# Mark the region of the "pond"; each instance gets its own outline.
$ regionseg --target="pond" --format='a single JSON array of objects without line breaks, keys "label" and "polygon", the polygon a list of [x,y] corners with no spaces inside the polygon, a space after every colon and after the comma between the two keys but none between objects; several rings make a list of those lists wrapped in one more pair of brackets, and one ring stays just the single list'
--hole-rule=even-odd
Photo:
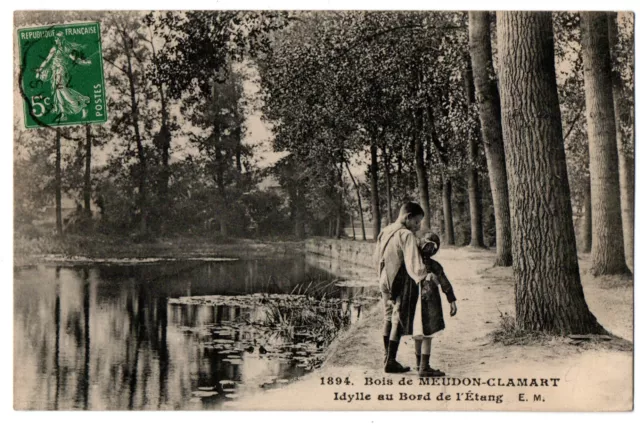
[{"label": "pond", "polygon": [[340,283],[331,269],[312,257],[293,257],[214,262],[195,261],[117,265],[99,264],[76,266],[44,265],[14,272],[14,407],[18,409],[62,410],[77,409],[215,409],[244,395],[262,390],[274,390],[311,371],[322,362],[324,351],[339,329],[358,319],[377,296],[376,287]]}]

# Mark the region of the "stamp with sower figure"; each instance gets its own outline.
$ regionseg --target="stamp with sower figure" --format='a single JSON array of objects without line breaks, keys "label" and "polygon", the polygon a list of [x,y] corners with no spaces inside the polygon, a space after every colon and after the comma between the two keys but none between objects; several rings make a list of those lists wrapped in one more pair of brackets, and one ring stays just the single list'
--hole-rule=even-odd
[{"label": "stamp with sower figure", "polygon": [[18,33],[20,52],[20,75],[19,82],[24,105],[24,115],[25,127],[30,128],[97,123],[107,122],[107,114],[100,27],[98,22],[79,23],[20,29]]}]

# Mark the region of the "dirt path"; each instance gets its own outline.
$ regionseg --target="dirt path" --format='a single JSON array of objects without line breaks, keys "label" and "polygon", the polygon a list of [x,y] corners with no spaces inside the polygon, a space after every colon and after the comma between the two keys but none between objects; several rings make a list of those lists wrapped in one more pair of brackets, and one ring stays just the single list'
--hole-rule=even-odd
[{"label": "dirt path", "polygon": [[[380,330],[382,316],[380,307],[373,308],[369,315],[340,337],[322,368],[295,383],[229,404],[228,408],[251,409],[298,409],[370,410],[379,409],[405,410],[628,410],[632,408],[632,374],[633,354],[628,348],[629,343],[617,343],[614,348],[606,342],[587,346],[573,345],[559,338],[524,346],[504,346],[493,343],[489,334],[499,326],[500,312],[514,314],[513,297],[514,282],[511,270],[491,268],[493,254],[489,251],[462,249],[443,249],[436,258],[444,267],[458,298],[458,315],[453,318],[445,317],[447,328],[434,339],[431,364],[459,380],[450,380],[421,385],[416,372],[412,371],[404,376],[413,381],[413,385],[400,385],[402,376],[384,374],[382,370],[383,352]],[[633,338],[633,282],[629,279],[592,279],[584,273],[583,278],[586,299],[592,311],[603,325],[615,334],[629,341]],[[414,365],[413,341],[406,336],[402,341],[398,357],[403,364]],[[321,377],[348,377],[352,385],[321,385]],[[527,378],[527,384],[543,384],[542,378],[552,387],[513,387],[518,381],[510,379]],[[338,400],[343,392],[356,396],[351,402]],[[380,394],[393,396],[394,402],[378,400]],[[388,384],[367,385],[367,378]],[[477,386],[466,379],[477,378],[483,385]],[[358,396],[372,395],[372,400],[356,400]],[[452,395],[451,400],[437,400],[438,396]],[[581,260],[581,269],[588,269],[588,262]],[[425,398],[429,392],[429,400],[418,400],[418,394]],[[533,395],[541,395],[536,402]]]}]

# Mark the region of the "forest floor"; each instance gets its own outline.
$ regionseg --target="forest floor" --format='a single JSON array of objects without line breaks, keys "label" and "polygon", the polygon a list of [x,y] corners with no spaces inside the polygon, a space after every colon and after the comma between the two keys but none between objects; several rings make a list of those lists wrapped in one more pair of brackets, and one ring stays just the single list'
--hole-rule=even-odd
[{"label": "forest floor", "polygon": [[[481,379],[482,386],[465,386],[463,380],[448,380],[451,385],[432,380],[430,385],[421,385],[414,367],[413,341],[408,336],[402,339],[398,357],[401,363],[412,366],[412,371],[403,375],[383,374],[383,353],[381,335],[382,307],[377,306],[336,340],[322,368],[287,386],[243,398],[225,405],[231,409],[315,410],[319,409],[342,410],[549,410],[557,411],[630,410],[633,404],[633,280],[629,277],[592,278],[588,273],[589,265],[588,257],[581,257],[582,282],[589,307],[601,324],[615,336],[611,341],[575,342],[568,338],[547,336],[520,340],[520,344],[505,345],[494,340],[494,334],[501,326],[501,314],[514,315],[514,280],[512,270],[492,267],[493,251],[465,248],[444,248],[435,257],[442,264],[457,294],[458,315],[450,318],[445,307],[446,329],[434,338],[430,365],[446,372],[448,377]],[[544,384],[541,379],[557,379],[557,387],[512,387],[510,379],[528,378],[529,384]],[[371,400],[339,400],[343,393],[371,395]],[[349,377],[350,385],[328,384],[328,377]],[[380,401],[378,395],[392,395],[395,402]],[[430,401],[417,400],[417,395],[428,393]],[[401,384],[403,378],[414,381],[412,385]],[[367,384],[367,378],[374,379],[378,384]],[[536,402],[533,395],[542,395]]]}]

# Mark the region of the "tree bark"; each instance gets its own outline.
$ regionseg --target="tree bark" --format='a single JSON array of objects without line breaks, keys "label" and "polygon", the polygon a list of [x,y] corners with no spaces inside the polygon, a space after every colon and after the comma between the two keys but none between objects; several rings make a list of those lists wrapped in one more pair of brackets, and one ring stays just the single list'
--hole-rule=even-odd
[{"label": "tree bark", "polygon": [[443,210],[444,223],[445,231],[445,245],[455,245],[455,238],[453,221],[452,200],[452,185],[450,179],[443,174],[442,196]]},{"label": "tree bark", "polygon": [[565,155],[562,138],[561,118],[554,65],[554,51],[551,12],[497,12],[497,23],[501,111],[510,199],[511,225],[513,237],[513,266],[516,283],[516,320],[519,327],[525,330],[536,330],[564,334],[604,333],[603,329],[588,309],[581,286]]},{"label": "tree bark", "polygon": [[429,229],[431,226],[431,217],[427,169],[424,160],[424,144],[422,140],[423,131],[423,115],[424,111],[421,110],[416,113],[414,136],[412,141],[414,149],[414,161],[416,172],[416,177],[419,195],[420,203],[425,213],[424,218],[421,223],[421,229]]},{"label": "tree bark", "polygon": [[381,223],[380,210],[378,186],[378,165],[377,148],[376,144],[372,142],[370,147],[371,159],[370,166],[369,166],[371,185],[371,204],[373,224],[373,239],[376,240],[381,230]]},{"label": "tree bark", "polygon": [[496,266],[511,266],[512,262],[511,241],[511,232],[509,212],[509,198],[501,120],[500,101],[497,84],[495,78],[491,47],[490,26],[490,17],[488,12],[469,12],[469,43],[476,97],[481,125],[482,137],[486,156],[494,210],[496,234]]},{"label": "tree bark", "polygon": [[587,181],[585,187],[584,192],[582,226],[582,253],[590,253],[592,245],[592,224],[591,201],[591,194],[589,181]]},{"label": "tree bark", "polygon": [[56,214],[56,230],[59,237],[64,237],[62,218],[62,188],[61,165],[61,130],[56,127],[55,134],[55,153],[56,157],[55,168],[55,192]]},{"label": "tree bark", "polygon": [[482,218],[482,196],[480,188],[477,166],[478,166],[478,146],[476,134],[476,123],[473,117],[473,105],[475,102],[473,77],[470,59],[468,58],[464,76],[465,84],[467,113],[468,127],[467,142],[468,140],[468,153],[469,167],[467,171],[467,183],[469,203],[469,208],[471,235],[470,246],[484,248],[484,244]]},{"label": "tree bark", "polygon": [[[618,151],[620,195],[625,258],[628,266],[633,270],[634,242],[634,166],[633,147],[629,148],[628,146],[633,146],[632,140],[625,140],[623,124],[629,121],[633,126],[629,105],[624,97],[621,77],[615,65],[612,70],[612,79],[617,151]],[[608,30],[609,44],[612,59],[617,57],[615,46],[617,45],[618,37],[617,12],[608,14]]]},{"label": "tree bark", "polygon": [[87,124],[85,127],[86,131],[85,154],[85,166],[84,181],[83,192],[84,208],[84,212],[87,218],[92,218],[91,207],[91,172],[92,150],[91,127]]},{"label": "tree bark", "polygon": [[620,177],[618,169],[618,155],[616,141],[616,134],[607,17],[605,12],[580,12],[581,41],[584,64],[585,93],[587,117],[587,129],[589,145],[592,209],[592,267],[591,272],[595,275],[626,273],[628,269],[625,262],[622,220],[620,201]]}]

